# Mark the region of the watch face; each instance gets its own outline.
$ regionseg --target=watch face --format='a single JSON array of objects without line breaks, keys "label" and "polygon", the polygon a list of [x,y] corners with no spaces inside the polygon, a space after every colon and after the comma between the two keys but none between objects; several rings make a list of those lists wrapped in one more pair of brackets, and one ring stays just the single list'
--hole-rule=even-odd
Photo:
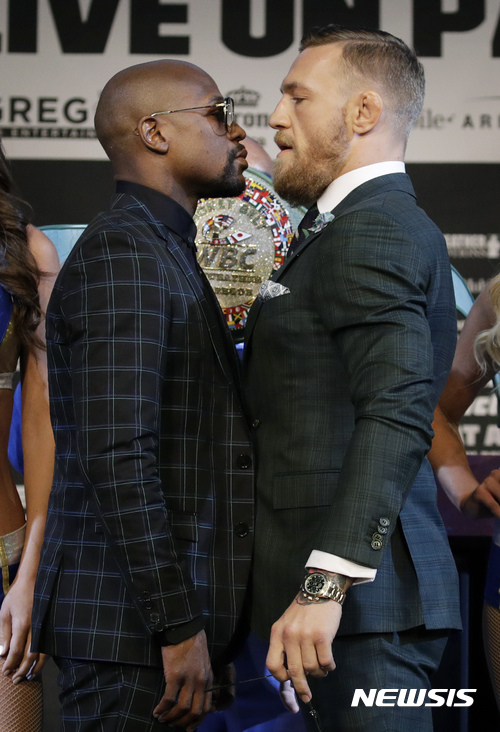
[{"label": "watch face", "polygon": [[326,579],[324,575],[317,573],[311,573],[306,579],[304,583],[304,588],[308,593],[312,594],[316,594],[320,592],[324,587],[326,583]]}]

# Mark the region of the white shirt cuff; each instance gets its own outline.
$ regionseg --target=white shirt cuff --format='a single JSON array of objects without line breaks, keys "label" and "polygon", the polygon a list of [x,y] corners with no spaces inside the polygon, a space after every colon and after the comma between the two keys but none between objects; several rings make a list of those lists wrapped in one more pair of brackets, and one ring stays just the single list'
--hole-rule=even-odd
[{"label": "white shirt cuff", "polygon": [[375,569],[360,565],[332,554],[317,550],[313,550],[310,555],[306,563],[306,567],[311,567],[337,573],[353,578],[353,585],[371,582],[375,579],[377,570]]}]

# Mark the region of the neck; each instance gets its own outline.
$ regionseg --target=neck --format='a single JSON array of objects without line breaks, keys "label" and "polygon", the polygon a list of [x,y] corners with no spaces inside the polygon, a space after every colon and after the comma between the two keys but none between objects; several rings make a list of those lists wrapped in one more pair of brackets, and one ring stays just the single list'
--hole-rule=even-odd
[{"label": "neck", "polygon": [[339,175],[349,172],[368,165],[390,161],[403,161],[406,146],[404,142],[400,141],[394,141],[393,136],[383,135],[372,135],[370,138],[368,134],[362,136],[358,136],[353,139],[348,156],[342,169]]},{"label": "neck", "polygon": [[127,169],[121,169],[115,168],[114,180],[125,180],[152,188],[170,197],[180,205],[193,217],[196,209],[198,197],[195,195],[190,195],[169,176],[154,175],[152,170],[142,171],[141,169],[128,167]]}]

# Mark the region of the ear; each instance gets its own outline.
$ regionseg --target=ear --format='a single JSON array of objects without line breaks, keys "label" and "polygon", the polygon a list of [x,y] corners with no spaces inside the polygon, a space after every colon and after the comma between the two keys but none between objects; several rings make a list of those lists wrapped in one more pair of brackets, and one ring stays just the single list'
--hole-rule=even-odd
[{"label": "ear", "polygon": [[352,129],[354,133],[360,135],[365,134],[374,128],[381,116],[383,109],[383,100],[377,92],[371,90],[362,92],[353,100],[352,117]]},{"label": "ear", "polygon": [[135,133],[150,150],[159,154],[166,154],[169,148],[169,143],[166,136],[166,126],[159,123],[155,117],[148,116],[141,118],[138,124]]}]

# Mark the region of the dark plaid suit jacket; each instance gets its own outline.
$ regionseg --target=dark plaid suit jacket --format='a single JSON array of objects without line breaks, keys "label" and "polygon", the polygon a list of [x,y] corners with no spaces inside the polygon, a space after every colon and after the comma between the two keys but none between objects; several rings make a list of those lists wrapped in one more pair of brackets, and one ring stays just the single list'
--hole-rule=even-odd
[{"label": "dark plaid suit jacket", "polygon": [[34,647],[57,656],[161,665],[160,645],[189,637],[205,625],[212,658],[220,657],[234,633],[243,604],[253,540],[253,487],[252,448],[240,400],[235,353],[217,302],[170,233],[136,197],[117,194],[110,211],[99,215],[83,234],[61,270],[47,312],[47,336],[51,406],[56,445],[56,465],[37,583],[33,619]]},{"label": "dark plaid suit jacket", "polygon": [[416,203],[414,191],[406,174],[378,177],[358,187],[334,209],[335,219],[320,233],[312,234],[273,277],[291,292],[263,301],[258,298],[251,310],[246,335],[246,390],[253,419],[260,420],[256,434],[259,459],[253,592],[253,627],[264,637],[297,593],[310,552],[318,549],[378,570],[375,582],[349,589],[339,633],[399,631],[422,624],[434,629],[460,626],[456,569],[436,503],[436,487],[426,455],[431,443],[433,411],[449,372],[456,342],[456,320],[449,263],[443,236]]}]

